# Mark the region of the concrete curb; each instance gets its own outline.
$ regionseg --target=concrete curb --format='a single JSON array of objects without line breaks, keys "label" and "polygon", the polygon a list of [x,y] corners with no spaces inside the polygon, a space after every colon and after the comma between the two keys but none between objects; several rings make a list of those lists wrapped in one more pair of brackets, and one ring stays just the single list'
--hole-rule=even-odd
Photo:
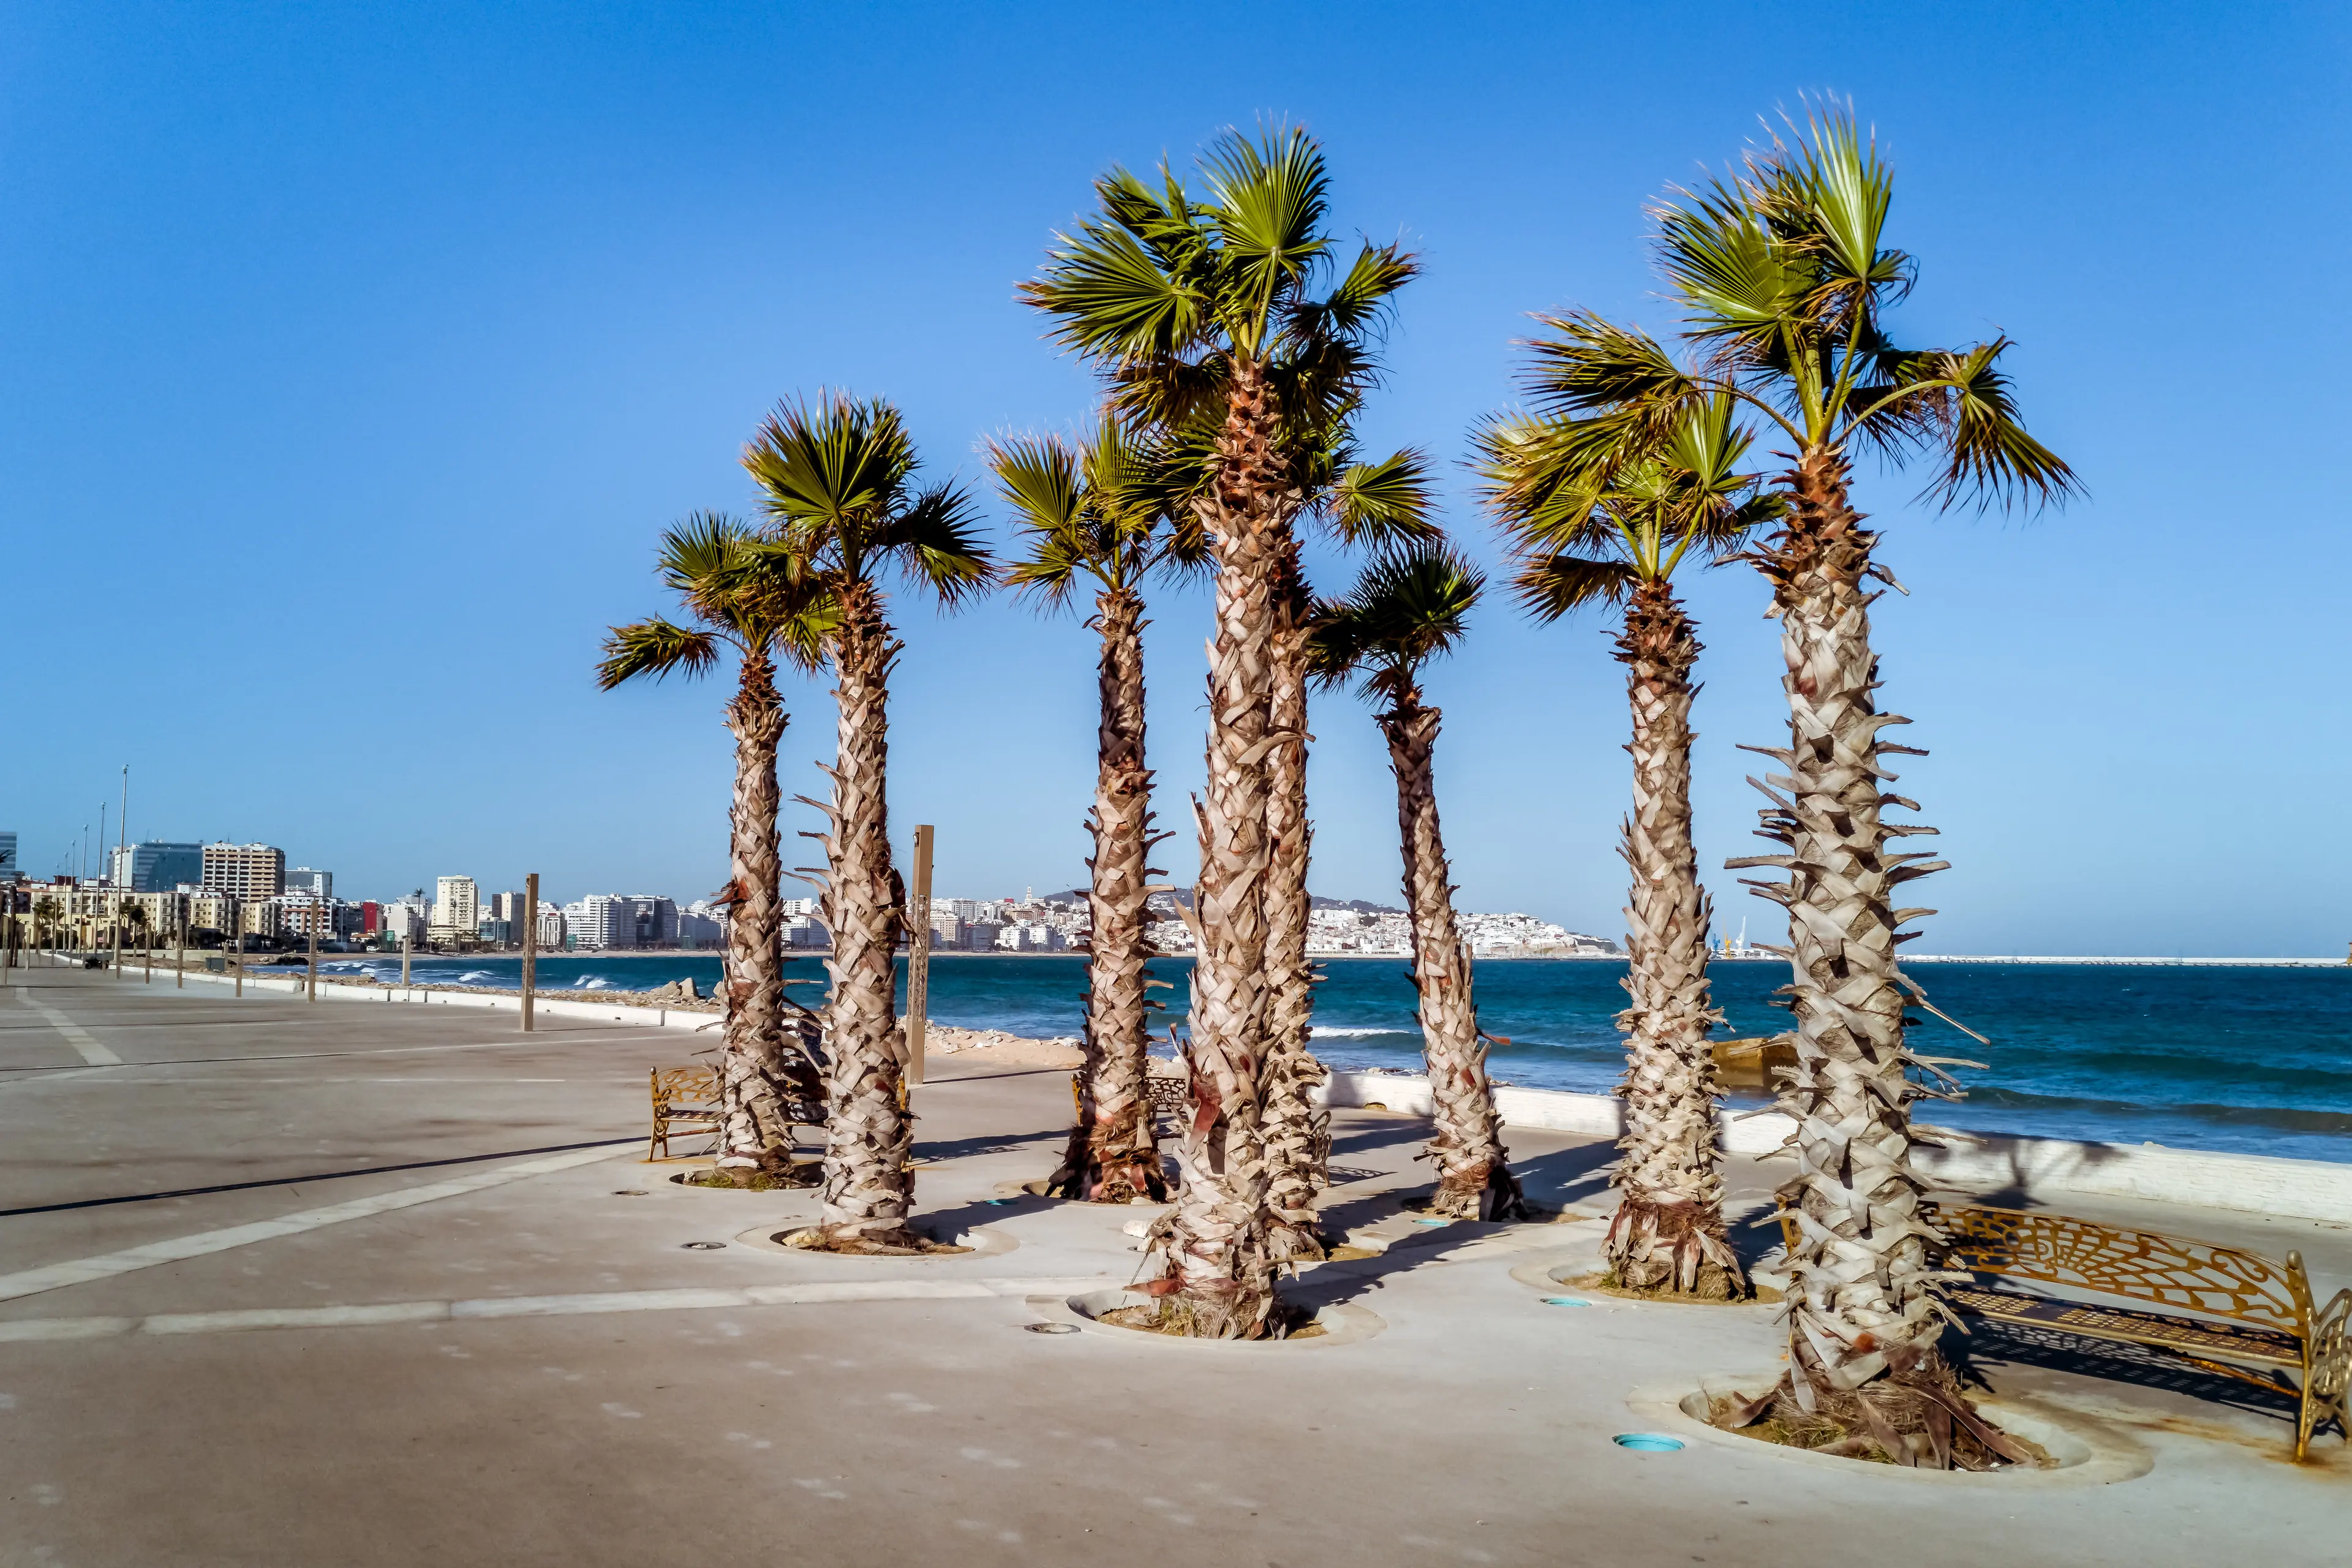
[{"label": "concrete curb", "polygon": [[[539,993],[534,999],[534,1014],[553,1017],[576,1017],[692,1032],[720,1026],[723,1015],[683,1009],[674,1010],[563,999]],[[398,1002],[468,1006],[511,1014],[520,1013],[519,996],[444,990],[425,986],[364,986],[322,982],[319,989],[319,1001],[373,1003]],[[305,984],[303,978],[248,973],[244,982],[247,992],[275,995],[301,995]],[[223,986],[235,986],[235,976],[191,970],[186,979]]]},{"label": "concrete curb", "polygon": [[[2031,1197],[2064,1193],[2150,1200],[2290,1217],[2352,1223],[2352,1164],[2184,1150],[2152,1144],[2132,1145],[2036,1138],[1955,1134],[1948,1147],[1917,1151],[1916,1167],[1937,1183],[1963,1192]],[[1503,1087],[1495,1090],[1497,1108],[1507,1124],[1612,1139],[1622,1133],[1622,1105],[1614,1097]],[[1389,1110],[1427,1116],[1433,1110],[1427,1079],[1414,1075],[1334,1071],[1323,1095],[1331,1107],[1382,1107]],[[1777,1111],[1722,1116],[1717,1128],[1726,1152],[1763,1156],[1782,1148],[1795,1129],[1791,1120]]]}]

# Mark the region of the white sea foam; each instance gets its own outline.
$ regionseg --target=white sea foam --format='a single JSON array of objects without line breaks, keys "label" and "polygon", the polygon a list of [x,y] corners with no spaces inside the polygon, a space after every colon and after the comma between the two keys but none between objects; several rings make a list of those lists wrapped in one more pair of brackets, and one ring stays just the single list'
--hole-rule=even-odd
[{"label": "white sea foam", "polygon": [[1387,1027],[1328,1026],[1310,1026],[1310,1036],[1319,1037],[1366,1038],[1392,1037],[1419,1038],[1419,1031]]}]

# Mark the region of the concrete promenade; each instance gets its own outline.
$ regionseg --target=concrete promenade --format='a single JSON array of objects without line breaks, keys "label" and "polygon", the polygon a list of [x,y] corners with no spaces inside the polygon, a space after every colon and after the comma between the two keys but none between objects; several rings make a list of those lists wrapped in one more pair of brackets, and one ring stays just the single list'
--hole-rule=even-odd
[{"label": "concrete promenade", "polygon": [[[509,1016],[457,1007],[337,1006],[73,970],[12,971],[0,1008],[0,1565],[845,1563],[1089,1564],[1142,1555],[1239,1564],[1539,1563],[2340,1563],[2352,1515],[2352,1455],[2332,1432],[2304,1468],[2286,1463],[2290,1423],[2254,1392],[2126,1361],[2090,1363],[2013,1344],[1978,1362],[1997,1399],[2090,1462],[2027,1477],[1937,1478],[1792,1454],[1684,1424],[1669,1396],[1778,1369],[1772,1309],[1547,1303],[1549,1272],[1594,1255],[1600,1225],[1423,1226],[1397,1205],[1424,1182],[1419,1118],[1358,1109],[1336,1112],[1329,1221],[1386,1251],[1310,1271],[1296,1292],[1376,1314],[1377,1332],[1342,1343],[1211,1347],[1097,1331],[1031,1333],[1071,1295],[1123,1283],[1141,1258],[1125,1226],[1151,1210],[1094,1210],[1009,1194],[1051,1168],[1070,1110],[1066,1073],[940,1063],[918,1097],[922,1209],[977,1248],[950,1259],[854,1260],[782,1253],[765,1238],[814,1215],[808,1195],[692,1191],[643,1163],[646,1068],[686,1061],[712,1037],[558,1016],[527,1037]],[[2324,1294],[2352,1280],[2352,1226],[2087,1195],[2068,1212],[2306,1258]],[[1538,1200],[1600,1213],[1604,1141],[1514,1128],[1514,1163]],[[1730,1166],[1738,1204],[1759,1209],[1776,1169],[1742,1154]],[[1633,1453],[1610,1440],[1637,1431],[1683,1436],[1680,1452]]]}]

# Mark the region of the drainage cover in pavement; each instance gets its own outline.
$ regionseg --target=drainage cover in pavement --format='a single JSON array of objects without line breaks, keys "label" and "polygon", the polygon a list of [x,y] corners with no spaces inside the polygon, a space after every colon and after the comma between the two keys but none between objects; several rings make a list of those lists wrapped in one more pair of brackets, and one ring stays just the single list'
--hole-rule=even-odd
[{"label": "drainage cover in pavement", "polygon": [[614,1191],[612,1195],[632,1196],[636,1195],[647,1195],[647,1191],[644,1189],[625,1189]]},{"label": "drainage cover in pavement", "polygon": [[1022,1326],[1028,1331],[1044,1334],[1066,1334],[1078,1331],[1076,1325],[1064,1322],[1031,1322]]},{"label": "drainage cover in pavement", "polygon": [[1617,1434],[1612,1440],[1616,1446],[1639,1452],[1671,1452],[1682,1450],[1685,1445],[1681,1439],[1664,1435],[1645,1433]]},{"label": "drainage cover in pavement", "polygon": [[712,1241],[694,1241],[682,1244],[683,1249],[704,1250],[722,1249],[726,1243]]}]

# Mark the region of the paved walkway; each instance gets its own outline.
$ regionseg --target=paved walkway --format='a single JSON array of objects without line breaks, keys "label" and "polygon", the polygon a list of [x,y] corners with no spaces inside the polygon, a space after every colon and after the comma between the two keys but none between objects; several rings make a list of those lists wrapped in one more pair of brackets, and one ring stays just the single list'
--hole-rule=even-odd
[{"label": "paved walkway", "polygon": [[[979,1073],[950,1063],[919,1094],[926,1215],[985,1244],[953,1259],[853,1260],[782,1253],[767,1239],[814,1212],[807,1196],[693,1191],[642,1163],[646,1069],[698,1047],[688,1037],[567,1021],[522,1037],[509,1019],[436,1009],[317,1005],[36,969],[0,996],[0,1564],[633,1564],[675,1561],[1086,1565],[1139,1554],[1246,1564],[1886,1563],[2336,1563],[2352,1509],[2352,1455],[2331,1435],[2313,1467],[2291,1468],[2278,1412],[2066,1366],[1986,1361],[1996,1392],[2137,1460],[2138,1479],[1929,1478],[1695,1436],[1680,1453],[1629,1453],[1612,1436],[1665,1427],[1628,1395],[1773,1370],[1778,1348],[1770,1310],[1545,1304],[1544,1269],[1592,1253],[1598,1226],[1421,1227],[1398,1210],[1423,1129],[1408,1118],[1344,1111],[1335,1129],[1333,1220],[1396,1242],[1383,1256],[1313,1271],[1304,1289],[1377,1313],[1382,1331],[1360,1342],[1244,1348],[1024,1331],[1073,1292],[1122,1282],[1140,1259],[1123,1226],[1138,1215],[1004,1195],[1051,1167],[1070,1103],[1060,1072]],[[2109,1203],[2101,1215],[2306,1255],[2328,1288],[2352,1280],[2352,1231]],[[1594,1202],[1606,1147],[1523,1133],[1511,1142],[1530,1188],[1551,1203]],[[1738,1200],[1759,1205],[1770,1174],[1743,1161],[1732,1169]]]}]

